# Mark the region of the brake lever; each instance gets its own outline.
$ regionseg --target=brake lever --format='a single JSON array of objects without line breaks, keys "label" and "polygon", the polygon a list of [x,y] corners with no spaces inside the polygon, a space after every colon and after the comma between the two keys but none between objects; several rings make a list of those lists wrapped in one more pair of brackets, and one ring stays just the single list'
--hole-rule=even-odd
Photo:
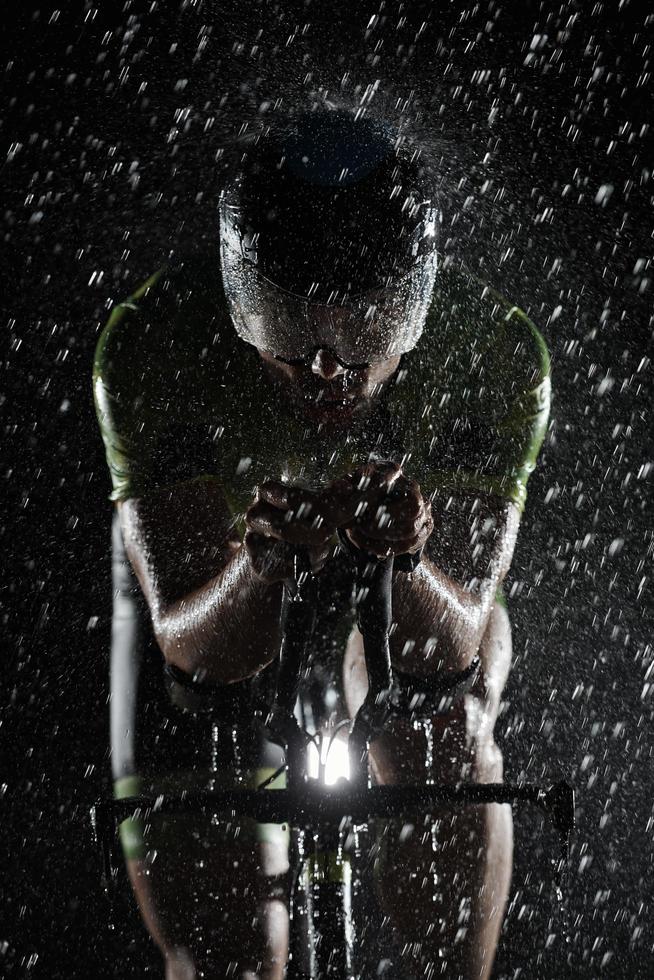
[{"label": "brake lever", "polygon": [[286,754],[290,776],[289,789],[292,783],[303,784],[306,778],[306,739],[294,715],[300,682],[306,662],[308,646],[312,636],[316,620],[315,583],[311,570],[308,556],[305,551],[297,548],[294,558],[294,577],[285,581],[280,618],[281,644],[275,694],[266,722],[271,739],[282,747]]},{"label": "brake lever", "polygon": [[391,663],[389,638],[392,619],[392,580],[395,571],[411,572],[417,567],[422,554],[380,557],[361,551],[351,543],[344,529],[338,530],[341,547],[354,563],[356,570],[356,593],[357,623],[363,638],[365,660],[368,679],[368,693],[353,722],[349,742],[351,774],[351,782],[362,788],[368,785],[368,754],[369,742],[381,733],[388,716],[393,685],[393,672]]}]

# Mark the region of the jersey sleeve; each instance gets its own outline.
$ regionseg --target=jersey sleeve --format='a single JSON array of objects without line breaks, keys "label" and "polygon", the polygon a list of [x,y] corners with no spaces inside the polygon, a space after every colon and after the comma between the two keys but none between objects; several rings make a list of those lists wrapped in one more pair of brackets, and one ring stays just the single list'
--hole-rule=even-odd
[{"label": "jersey sleeve", "polygon": [[176,430],[180,412],[175,402],[176,388],[167,371],[158,295],[165,284],[165,273],[161,271],[151,277],[128,299],[114,307],[96,348],[93,377],[94,402],[113,487],[111,499],[118,502],[142,495],[149,491],[178,482],[192,474],[186,472],[185,463],[189,455],[179,451],[179,434]]},{"label": "jersey sleeve", "polygon": [[442,304],[444,311],[442,324],[434,323],[434,334],[439,340],[439,348],[431,357],[428,367],[432,380],[432,390],[425,389],[421,437],[429,446],[421,481],[425,491],[465,491],[492,494],[513,502],[521,511],[525,504],[527,483],[535,464],[547,429],[550,407],[550,359],[544,340],[532,321],[520,310],[470,276],[443,294]]},{"label": "jersey sleeve", "polygon": [[[498,491],[522,510],[526,501],[528,479],[534,469],[547,429],[550,411],[551,387],[550,358],[543,337],[531,321],[517,307],[508,311],[503,345],[504,355],[513,369],[512,383],[507,386],[510,396],[493,420],[491,442],[494,447],[488,474],[491,485],[498,480]],[[501,374],[499,363],[496,370]]]},{"label": "jersey sleeve", "polygon": [[547,429],[550,407],[550,360],[544,340],[534,325],[519,309],[512,307],[507,310],[491,344],[479,355],[481,363],[474,398],[461,399],[456,417],[450,416],[449,439],[444,453],[446,465],[438,480],[451,488],[497,495],[513,503],[522,511],[526,500],[528,479],[534,468]]},{"label": "jersey sleeve", "polygon": [[95,407],[112,482],[111,500],[122,501],[193,480],[217,479],[223,489],[228,507],[236,514],[250,488],[241,485],[247,475],[246,463],[257,458],[256,446],[243,446],[242,429],[252,412],[257,381],[246,353],[236,358],[233,329],[211,256],[173,270],[161,270],[148,279],[134,294],[113,309],[96,348],[93,381]]}]

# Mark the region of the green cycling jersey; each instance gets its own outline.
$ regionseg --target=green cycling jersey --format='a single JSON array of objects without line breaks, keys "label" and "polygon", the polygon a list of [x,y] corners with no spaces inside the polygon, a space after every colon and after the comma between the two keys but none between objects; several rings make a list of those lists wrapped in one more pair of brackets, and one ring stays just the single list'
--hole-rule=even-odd
[{"label": "green cycling jersey", "polygon": [[196,479],[219,480],[237,527],[258,483],[268,478],[319,484],[373,459],[395,460],[420,484],[423,493],[467,491],[497,495],[523,508],[527,484],[546,430],[550,397],[549,357],[542,336],[525,314],[464,270],[441,269],[424,332],[416,348],[403,356],[397,372],[369,414],[344,433],[310,425],[284,397],[266,373],[256,350],[239,339],[231,325],[216,264],[187,263],[177,270],[157,272],[128,299],[115,307],[97,345],[94,369],[94,397],[116,501],[142,496],[153,490]]}]

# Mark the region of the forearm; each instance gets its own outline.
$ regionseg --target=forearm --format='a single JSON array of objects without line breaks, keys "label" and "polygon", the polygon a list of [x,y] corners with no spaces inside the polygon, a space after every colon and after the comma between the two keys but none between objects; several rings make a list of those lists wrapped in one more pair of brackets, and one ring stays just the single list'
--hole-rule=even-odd
[{"label": "forearm", "polygon": [[436,670],[461,671],[468,666],[477,652],[492,608],[495,592],[500,579],[499,573],[484,580],[472,592],[465,589],[442,572],[426,557],[411,576],[396,574],[393,587],[394,628],[390,639],[393,662],[400,669],[415,674],[430,673]]},{"label": "forearm", "polygon": [[155,603],[152,610],[154,627],[158,642],[167,660],[188,673],[212,683],[231,683],[252,675],[275,658],[279,649],[279,619],[282,591],[281,584],[266,585],[255,575],[246,549],[241,546],[217,576],[182,598],[166,603]]}]

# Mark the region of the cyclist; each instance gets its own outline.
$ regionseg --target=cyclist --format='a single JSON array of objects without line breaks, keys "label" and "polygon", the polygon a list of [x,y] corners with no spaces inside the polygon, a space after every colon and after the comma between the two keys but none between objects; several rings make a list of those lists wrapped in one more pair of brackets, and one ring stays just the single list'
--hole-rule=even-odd
[{"label": "cyclist", "polygon": [[[366,695],[362,642],[352,614],[351,571],[334,535],[343,528],[352,546],[380,556],[424,553],[413,574],[394,577],[391,651],[404,717],[396,716],[370,750],[374,777],[379,783],[502,779],[502,758],[492,733],[511,658],[510,626],[499,588],[511,561],[528,482],[546,429],[549,407],[549,359],[541,336],[525,315],[476,278],[438,257],[439,216],[430,173],[419,152],[386,125],[327,108],[282,123],[246,147],[238,172],[223,191],[220,209],[220,267],[213,256],[158,273],[113,312],[97,348],[93,388],[125,547],[145,597],[174,700],[194,712],[229,695],[246,706],[249,691],[275,668],[282,583],[292,575],[295,548],[307,549],[320,591],[317,635],[325,664],[343,649],[343,697],[352,716]],[[283,876],[287,869],[285,828],[266,826],[188,828],[192,857],[181,846],[178,823],[157,830],[123,825],[123,842],[134,887],[148,928],[166,957],[167,975],[283,976],[287,937]],[[429,835],[405,825],[381,830],[375,877],[380,904],[402,939],[408,968],[447,958],[448,976],[489,976],[509,887],[512,839],[510,807],[492,804],[440,814]],[[112,745],[117,794],[200,776],[193,752],[200,740],[188,732],[179,751],[170,724],[155,736],[165,777],[139,765],[133,750],[133,669],[126,654],[114,666]],[[231,779],[259,780],[254,750]],[[451,680],[451,696],[442,698],[442,678]]]}]

